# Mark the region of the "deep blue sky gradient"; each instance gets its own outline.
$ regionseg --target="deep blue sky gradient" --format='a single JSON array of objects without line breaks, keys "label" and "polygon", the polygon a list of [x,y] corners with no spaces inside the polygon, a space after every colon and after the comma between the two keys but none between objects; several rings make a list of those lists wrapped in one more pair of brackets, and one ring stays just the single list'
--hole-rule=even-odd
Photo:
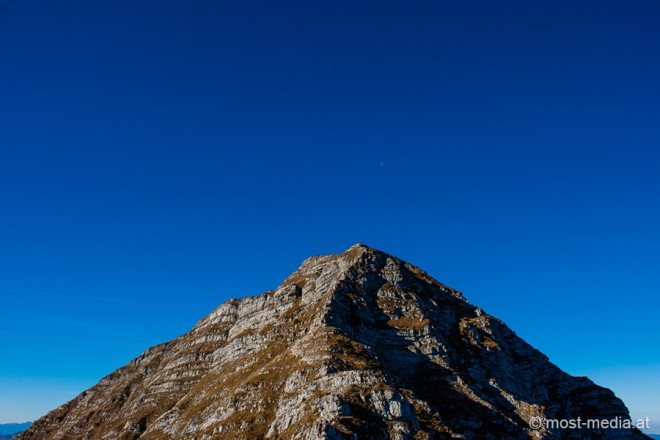
[{"label": "deep blue sky gradient", "polygon": [[656,1],[408,1],[348,2],[72,1],[0,0],[0,294],[3,314],[0,323],[0,423],[33,419],[72,397],[149,346],[178,336],[227,298],[256,294],[275,287],[309,255],[340,252],[359,241],[411,261],[498,317],[569,373],[590,375],[616,391],[640,417],[654,414],[660,427],[660,355],[658,350],[660,291],[660,4]]}]

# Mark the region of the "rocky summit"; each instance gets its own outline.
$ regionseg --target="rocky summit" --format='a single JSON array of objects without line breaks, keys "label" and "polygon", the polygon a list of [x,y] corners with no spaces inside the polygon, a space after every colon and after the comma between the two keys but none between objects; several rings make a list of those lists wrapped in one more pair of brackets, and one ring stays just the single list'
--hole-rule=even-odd
[{"label": "rocky summit", "polygon": [[628,408],[609,390],[596,385],[586,377],[570,377],[501,322],[467,301],[460,292],[440,283],[420,269],[397,258],[360,244],[341,254],[309,258],[276,289],[257,296],[227,301],[198,323],[191,331],[173,340],[151,348],[79,396],[35,422],[19,439],[386,439],[559,439],[648,439],[636,429],[593,429],[530,428],[531,418],[564,419],[628,419]]}]

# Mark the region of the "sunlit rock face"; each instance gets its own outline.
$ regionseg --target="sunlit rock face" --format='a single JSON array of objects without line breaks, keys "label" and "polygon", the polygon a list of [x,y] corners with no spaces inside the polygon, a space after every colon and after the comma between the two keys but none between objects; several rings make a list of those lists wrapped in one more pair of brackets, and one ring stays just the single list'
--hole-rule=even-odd
[{"label": "sunlit rock face", "polygon": [[530,429],[531,417],[558,419],[629,417],[626,407],[610,390],[597,386],[588,379],[572,377],[548,361],[547,357],[527,344],[499,320],[467,302],[460,292],[441,284],[419,269],[394,257],[360,244],[341,254],[309,258],[275,290],[257,296],[229,300],[205,317],[189,332],[172,341],[151,348],[68,403],[44,416],[17,438],[28,439],[432,439],[458,438],[473,439],[642,439],[649,438],[632,429]]}]

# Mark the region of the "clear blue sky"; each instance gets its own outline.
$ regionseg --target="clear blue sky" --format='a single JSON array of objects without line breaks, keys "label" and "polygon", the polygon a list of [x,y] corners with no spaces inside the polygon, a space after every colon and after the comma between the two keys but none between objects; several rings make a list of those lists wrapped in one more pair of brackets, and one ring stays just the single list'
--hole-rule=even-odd
[{"label": "clear blue sky", "polygon": [[261,293],[276,286],[309,255],[339,252],[360,241],[417,264],[505,322],[567,372],[590,375],[616,391],[640,417],[653,414],[660,428],[660,322],[658,318],[660,283],[660,4],[656,1],[465,1],[237,2],[0,0],[0,335],[0,423],[34,419],[72,397],[150,346],[177,336],[227,298]]}]

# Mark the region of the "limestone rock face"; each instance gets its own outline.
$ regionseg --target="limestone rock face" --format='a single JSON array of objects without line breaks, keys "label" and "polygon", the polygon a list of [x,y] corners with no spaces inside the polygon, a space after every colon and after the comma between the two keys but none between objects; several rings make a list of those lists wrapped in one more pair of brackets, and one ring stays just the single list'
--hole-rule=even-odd
[{"label": "limestone rock face", "polygon": [[321,439],[520,439],[537,438],[648,439],[633,429],[530,429],[529,420],[536,416],[552,419],[629,418],[625,405],[609,390],[598,386],[586,378],[572,377],[548,361],[547,357],[520,339],[504,323],[465,301],[461,293],[438,282],[421,270],[394,257],[362,245],[356,245],[341,254],[309,258],[275,290],[257,296],[229,300],[205,317],[189,332],[172,341],[151,348],[68,403],[35,422],[19,439]]}]

